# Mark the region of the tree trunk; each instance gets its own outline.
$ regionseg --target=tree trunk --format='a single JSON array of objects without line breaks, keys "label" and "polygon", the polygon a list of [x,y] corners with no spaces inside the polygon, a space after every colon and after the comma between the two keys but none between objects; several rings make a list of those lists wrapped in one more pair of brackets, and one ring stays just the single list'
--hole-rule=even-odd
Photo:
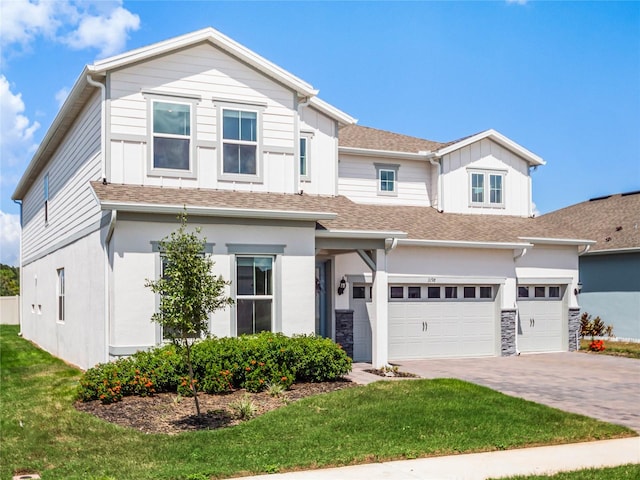
[{"label": "tree trunk", "polygon": [[189,372],[189,377],[190,387],[192,391],[196,408],[197,415],[199,418],[201,414],[200,411],[199,402],[197,394],[197,388],[194,381],[193,369],[190,354],[190,345],[188,339],[185,339],[187,354],[187,361]]}]

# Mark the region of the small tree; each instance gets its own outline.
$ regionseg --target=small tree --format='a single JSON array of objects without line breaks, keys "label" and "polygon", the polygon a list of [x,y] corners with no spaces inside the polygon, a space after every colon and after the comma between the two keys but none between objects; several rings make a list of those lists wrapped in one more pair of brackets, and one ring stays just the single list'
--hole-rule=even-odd
[{"label": "small tree", "polygon": [[151,320],[161,325],[165,336],[171,339],[184,353],[189,375],[189,383],[194,399],[197,415],[201,416],[191,358],[191,347],[194,341],[208,331],[208,316],[211,312],[224,308],[234,301],[224,295],[224,289],[229,283],[220,276],[214,276],[211,272],[213,262],[211,258],[204,254],[206,239],[199,239],[200,228],[190,233],[186,232],[187,216],[184,211],[179,217],[181,224],[178,230],[172,233],[159,242],[160,249],[164,257],[162,278],[155,281],[147,280],[145,285],[160,296],[159,311],[152,316]]}]

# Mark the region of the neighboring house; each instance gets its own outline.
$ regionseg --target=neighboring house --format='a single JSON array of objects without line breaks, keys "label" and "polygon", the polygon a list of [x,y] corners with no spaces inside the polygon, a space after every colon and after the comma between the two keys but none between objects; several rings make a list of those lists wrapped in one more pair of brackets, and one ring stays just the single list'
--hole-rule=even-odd
[{"label": "neighboring house", "polygon": [[22,202],[22,334],[57,356],[84,368],[164,342],[162,328],[150,321],[159,299],[143,284],[162,275],[162,256],[157,243],[179,226],[176,217],[186,205],[190,225],[200,227],[215,262],[214,271],[232,282],[228,290],[236,305],[211,315],[209,332],[220,337],[269,330],[290,334],[315,333],[338,340],[355,360],[381,366],[390,361],[412,358],[513,355],[518,352],[575,350],[579,308],[574,292],[578,284],[578,253],[592,242],[542,219],[531,218],[531,169],[545,164],[541,158],[492,129],[445,144],[355,125],[355,119],[319,99],[315,88],[212,29],[206,29],[106,59],[85,67],[12,196]]},{"label": "neighboring house", "polygon": [[583,311],[587,312],[594,317],[599,316],[606,323],[614,326],[614,335],[620,338],[640,340],[640,191],[600,197],[552,212],[543,216],[544,219],[558,224],[560,228],[568,227],[597,242],[579,257],[579,270],[582,287],[579,299]]}]

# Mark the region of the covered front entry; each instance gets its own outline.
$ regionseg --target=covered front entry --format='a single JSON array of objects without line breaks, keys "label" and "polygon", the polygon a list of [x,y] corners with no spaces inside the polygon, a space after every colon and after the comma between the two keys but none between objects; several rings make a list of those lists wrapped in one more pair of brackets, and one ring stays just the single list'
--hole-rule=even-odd
[{"label": "covered front entry", "polygon": [[521,353],[566,351],[566,341],[563,334],[566,324],[565,311],[563,299],[567,287],[558,285],[518,285],[518,349]]}]

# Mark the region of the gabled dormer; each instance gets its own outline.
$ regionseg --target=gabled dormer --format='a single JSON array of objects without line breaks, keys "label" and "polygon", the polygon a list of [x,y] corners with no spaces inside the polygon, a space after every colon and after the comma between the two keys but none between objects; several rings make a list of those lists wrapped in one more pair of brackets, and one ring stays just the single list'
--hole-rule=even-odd
[{"label": "gabled dormer", "polygon": [[440,211],[451,213],[482,214],[496,214],[527,217],[531,215],[531,187],[530,168],[545,164],[542,159],[494,130],[490,130],[447,143],[437,142],[356,125],[350,125],[340,130],[340,147],[339,192],[359,203],[432,206]]}]

